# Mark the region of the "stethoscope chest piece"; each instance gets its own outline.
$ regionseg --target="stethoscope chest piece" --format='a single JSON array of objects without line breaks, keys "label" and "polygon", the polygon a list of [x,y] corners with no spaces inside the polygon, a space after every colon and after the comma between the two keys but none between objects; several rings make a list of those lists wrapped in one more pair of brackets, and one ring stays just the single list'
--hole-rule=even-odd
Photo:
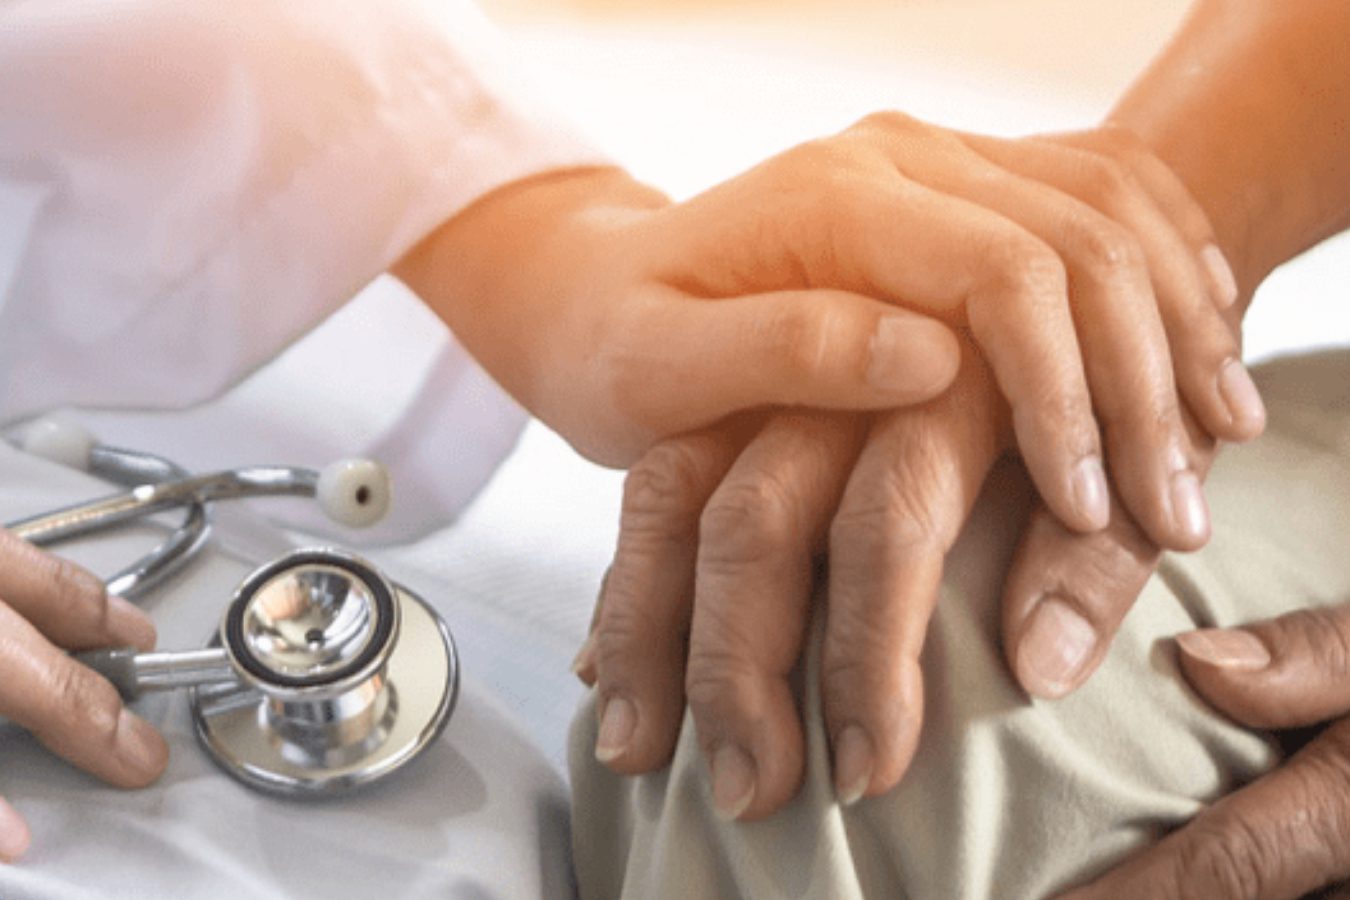
[{"label": "stethoscope chest piece", "polygon": [[223,650],[235,675],[234,681],[193,687],[189,699],[197,735],[210,756],[225,772],[254,788],[289,796],[321,796],[342,793],[390,774],[424,749],[440,734],[453,709],[458,689],[458,662],[453,640],[443,621],[415,594],[386,580],[373,566],[350,554],[326,549],[297,551],[256,570],[239,587],[210,646]]}]

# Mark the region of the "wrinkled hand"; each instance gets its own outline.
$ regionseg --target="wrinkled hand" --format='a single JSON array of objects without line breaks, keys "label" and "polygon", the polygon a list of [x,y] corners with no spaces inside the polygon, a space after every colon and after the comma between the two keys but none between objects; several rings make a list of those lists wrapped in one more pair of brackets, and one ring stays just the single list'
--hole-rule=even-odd
[{"label": "wrinkled hand", "polygon": [[[1090,885],[1070,892],[1062,900],[1146,897],[1158,900],[1291,900],[1350,877],[1350,605],[1324,609],[1309,609],[1241,628],[1192,632],[1177,638],[1183,672],[1202,697],[1238,723],[1261,730],[1283,730],[1328,723],[1325,729],[1277,770],[1213,804],[1183,828]],[[1344,888],[1333,896],[1350,895]]]},{"label": "wrinkled hand", "polygon": [[[657,447],[628,477],[618,552],[605,586],[593,636],[578,658],[579,675],[597,681],[601,719],[597,756],[618,772],[637,773],[662,766],[673,749],[686,697],[713,773],[714,799],[725,816],[755,818],[779,809],[797,790],[804,760],[800,725],[787,680],[800,655],[812,585],[813,555],[828,544],[829,575],[822,690],[839,797],[846,802],[883,792],[899,781],[915,749],[922,721],[922,684],[919,657],[945,559],[992,464],[1012,438],[998,387],[979,354],[969,353],[950,392],[923,407],[866,418],[803,413],[732,426],[673,440]],[[1008,580],[1004,603],[1004,634],[1013,670],[1029,693],[1059,697],[1083,682],[1101,661],[1121,620],[1156,565],[1161,550],[1117,502],[1108,528],[1095,534],[1076,534],[1043,506],[1034,512]],[[1188,470],[1204,474],[1216,442],[1194,426],[1182,435]],[[1192,347],[1195,332],[1178,333],[1172,347]]]},{"label": "wrinkled hand", "polygon": [[956,134],[894,113],[871,117],[839,135],[801,145],[687,202],[672,205],[613,170],[557,176],[506,188],[450,221],[396,270],[441,312],[461,340],[518,399],[591,458],[629,465],[659,439],[705,427],[732,413],[772,405],[847,410],[891,409],[937,396],[954,375],[955,342],[927,313],[969,330],[1008,399],[1020,451],[1045,503],[1072,529],[1104,528],[1110,514],[1102,447],[1123,500],[1156,543],[1191,550],[1208,538],[1208,517],[1198,479],[1186,455],[1177,388],[1209,432],[1229,440],[1250,437],[1261,428],[1260,405],[1217,308],[1234,300],[1235,288],[1205,219],[1167,169],[1122,136],[1104,131],[1079,139],[1000,141]]},{"label": "wrinkled hand", "polygon": [[[64,651],[128,645],[143,650],[153,649],[156,637],[153,623],[143,612],[120,598],[108,597],[100,581],[87,571],[43,552],[0,529],[0,715],[31,731],[50,750],[116,787],[143,787],[157,778],[167,764],[168,746],[151,725],[124,707],[116,689],[102,677],[77,663]],[[26,823],[13,808],[0,796],[0,861],[12,862],[25,852],[31,839]]]}]

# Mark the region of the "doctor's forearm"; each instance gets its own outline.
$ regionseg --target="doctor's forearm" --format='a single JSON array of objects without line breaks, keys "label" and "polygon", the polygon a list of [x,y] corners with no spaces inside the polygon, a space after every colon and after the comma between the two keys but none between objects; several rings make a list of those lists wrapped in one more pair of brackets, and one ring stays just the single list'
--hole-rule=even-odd
[{"label": "doctor's forearm", "polygon": [[1199,0],[1181,32],[1121,100],[1110,119],[1135,131],[1183,180],[1209,215],[1246,296],[1278,264],[1350,225],[1350,4],[1340,0],[1302,0],[1296,4],[1271,0]]}]

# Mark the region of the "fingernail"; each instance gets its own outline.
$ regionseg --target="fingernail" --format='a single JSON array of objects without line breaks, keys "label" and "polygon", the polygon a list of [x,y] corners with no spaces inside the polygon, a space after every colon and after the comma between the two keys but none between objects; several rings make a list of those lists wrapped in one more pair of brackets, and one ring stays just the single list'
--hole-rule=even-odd
[{"label": "fingernail", "polygon": [[1221,368],[1218,383],[1219,390],[1228,408],[1234,423],[1252,430],[1259,430],[1265,423],[1266,411],[1258,390],[1245,366],[1238,359],[1231,359]]},{"label": "fingernail", "polygon": [[117,596],[109,596],[107,603],[106,626],[109,637],[119,646],[130,646],[143,651],[148,651],[154,648],[157,638],[156,627],[148,614],[125,599]]},{"label": "fingernail", "polygon": [[1215,302],[1222,310],[1231,307],[1238,299],[1239,289],[1233,272],[1223,253],[1217,245],[1210,244],[1201,251],[1201,260],[1208,273]]},{"label": "fingernail", "polygon": [[1080,514],[1091,529],[1096,530],[1106,527],[1110,518],[1110,507],[1109,490],[1103,465],[1099,456],[1089,456],[1079,461],[1073,469],[1072,488],[1075,503]]},{"label": "fingernail", "polygon": [[138,782],[148,783],[158,777],[167,762],[168,748],[163,738],[148,722],[124,708],[120,714],[116,739],[115,751],[119,760],[136,774]]},{"label": "fingernail", "polygon": [[1188,469],[1172,474],[1170,487],[1174,528],[1193,541],[1202,542],[1209,537],[1209,514],[1199,478],[1194,471]]},{"label": "fingernail", "polygon": [[581,680],[586,681],[594,666],[596,651],[596,641],[594,631],[586,638],[571,664],[571,672]]},{"label": "fingernail", "polygon": [[873,772],[873,750],[871,742],[863,728],[851,724],[841,732],[835,744],[835,775],[836,793],[840,804],[846,807],[855,805],[865,794],[871,783]]},{"label": "fingernail", "polygon": [[0,863],[14,863],[25,854],[31,844],[31,835],[26,823],[14,808],[4,799],[0,797]]},{"label": "fingernail", "polygon": [[[873,387],[902,399],[930,396],[940,388],[939,381],[950,380],[953,366],[944,362],[949,354],[950,338],[940,340],[934,337],[939,326],[925,327],[910,316],[885,315],[881,317],[870,343],[866,378]],[[931,390],[925,383],[924,375],[930,375]]]},{"label": "fingernail", "polygon": [[714,809],[718,817],[725,821],[732,821],[740,817],[750,805],[754,797],[756,769],[753,760],[743,751],[734,745],[723,744],[715,752],[712,761],[712,789]]},{"label": "fingernail", "polygon": [[625,752],[637,725],[636,709],[630,701],[622,697],[614,696],[605,703],[595,750],[595,758],[602,763],[608,763],[616,759]]},{"label": "fingernail", "polygon": [[1241,629],[1205,629],[1177,635],[1177,643],[1186,654],[1198,660],[1221,668],[1242,671],[1257,671],[1265,668],[1271,663],[1271,654],[1264,644],[1254,635]]},{"label": "fingernail", "polygon": [[1064,696],[1072,690],[1076,677],[1096,645],[1097,637],[1093,628],[1081,615],[1065,602],[1053,596],[1042,600],[1032,615],[1019,649],[1018,660],[1020,679],[1026,689],[1034,695],[1054,699]]}]

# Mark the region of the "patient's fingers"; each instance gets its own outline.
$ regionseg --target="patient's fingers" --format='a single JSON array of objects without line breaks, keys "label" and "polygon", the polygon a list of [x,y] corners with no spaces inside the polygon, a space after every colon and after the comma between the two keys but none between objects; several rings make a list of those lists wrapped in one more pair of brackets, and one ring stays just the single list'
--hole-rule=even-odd
[{"label": "patient's fingers", "polygon": [[1244,726],[1266,730],[1303,727],[1350,714],[1350,604],[1330,607],[1302,609],[1276,618],[1227,629],[1207,629],[1178,635],[1181,663],[1187,677],[1203,699]]},{"label": "patient's fingers", "polygon": [[0,714],[32,732],[48,748],[83,769],[118,787],[142,787],[157,778],[167,762],[168,749],[162,737],[144,720],[125,708],[114,686],[48,642],[36,628],[7,605],[0,603]]},{"label": "patient's fingers", "polygon": [[714,806],[722,818],[760,818],[782,807],[797,792],[804,770],[804,739],[788,676],[799,663],[813,581],[813,553],[822,541],[830,513],[834,510],[861,438],[861,420],[808,414],[775,417],[739,458],[706,507],[701,520],[694,609],[685,686],[700,745],[710,766]]},{"label": "patient's fingers", "polygon": [[598,710],[601,716],[596,757],[620,773],[641,773],[665,765],[673,751],[684,708],[684,667],[693,598],[700,516],[708,500],[748,438],[741,428],[725,427],[670,439],[654,447],[632,468],[625,483],[618,547],[605,582],[594,630],[586,645],[593,648],[591,666],[598,684]]},{"label": "patient's fingers", "polygon": [[1049,699],[1065,696],[1084,682],[1105,657],[1114,634],[1158,564],[1161,553],[1120,506],[1108,529],[1091,535],[1076,534],[1065,529],[1045,507],[1038,505],[1030,517],[1005,585],[1003,608],[1003,635],[1009,664],[1019,683],[1031,695]]},{"label": "patient's fingers", "polygon": [[[1350,793],[1346,789],[1350,760],[1350,721],[1343,719],[1329,726],[1282,767],[1212,805],[1189,824],[1086,887],[1067,895],[1075,899],[1147,896],[1168,900],[1196,897],[1271,900],[1302,897],[1315,889],[1350,878]],[[1183,670],[1202,698],[1243,725],[1261,730],[1311,726],[1350,712],[1350,605],[1325,608],[1307,609],[1237,628],[1196,631],[1177,636]]]},{"label": "patient's fingers", "polygon": [[156,637],[155,627],[149,616],[123,599],[108,596],[101,581],[83,568],[43,551],[0,528],[0,597],[50,639],[61,647],[75,650],[109,646],[130,646],[145,650],[153,648]]},{"label": "patient's fingers", "polygon": [[[1003,636],[1010,667],[1021,685],[1031,695],[1051,699],[1065,696],[1084,683],[1102,662],[1121,623],[1156,568],[1162,552],[1118,504],[1109,527],[1100,533],[1085,535],[1066,530],[1043,506],[1033,512],[1005,584],[1003,603]],[[1207,473],[1217,451],[1217,445],[1192,427],[1188,430],[1200,477]]]},{"label": "patient's fingers", "polygon": [[1202,810],[1194,820],[1091,883],[1061,896],[1059,900],[1115,900],[1119,898],[1149,898],[1153,900],[1297,900],[1326,885],[1339,883],[1350,877],[1350,794],[1346,789],[1346,774],[1350,769],[1350,721],[1342,720],[1331,725],[1281,767]]},{"label": "patient's fingers", "polygon": [[0,863],[12,863],[19,859],[27,850],[31,842],[31,835],[26,822],[5,798],[0,795]]},{"label": "patient's fingers", "polygon": [[946,555],[963,526],[988,471],[998,456],[997,399],[984,368],[973,360],[964,367],[949,395],[925,407],[893,413],[873,427],[831,527],[828,610],[822,669],[822,689],[826,725],[833,744],[836,793],[845,805],[885,791],[899,782],[916,748],[923,717],[923,690],[919,658],[937,595]]}]

